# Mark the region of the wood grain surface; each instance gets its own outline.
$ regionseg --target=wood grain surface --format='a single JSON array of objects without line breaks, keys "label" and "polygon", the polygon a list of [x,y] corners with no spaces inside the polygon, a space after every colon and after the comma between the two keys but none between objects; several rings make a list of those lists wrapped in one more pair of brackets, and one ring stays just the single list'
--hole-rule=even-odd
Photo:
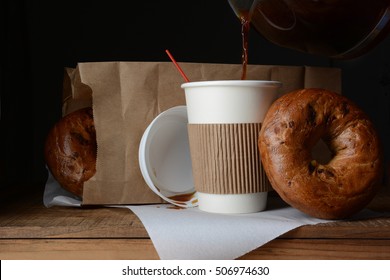
[{"label": "wood grain surface", "polygon": [[[43,206],[40,196],[17,199],[0,205],[0,259],[159,259],[158,255],[143,225],[136,215],[126,208],[102,207],[86,207],[80,208],[58,207],[47,208]],[[390,219],[384,213],[384,217],[361,220],[346,220],[323,224],[302,226],[286,233],[278,238],[243,256],[239,259],[390,259]],[[367,208],[377,211],[390,211],[390,196],[386,190],[378,195]],[[276,196],[270,199],[270,207],[283,207],[284,203]]]}]

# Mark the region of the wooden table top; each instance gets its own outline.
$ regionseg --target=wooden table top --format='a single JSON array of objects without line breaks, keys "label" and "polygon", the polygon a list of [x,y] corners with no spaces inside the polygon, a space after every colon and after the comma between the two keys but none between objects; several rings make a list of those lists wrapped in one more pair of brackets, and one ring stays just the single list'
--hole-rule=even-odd
[{"label": "wooden table top", "polygon": [[[158,259],[159,257],[142,223],[134,213],[124,208],[94,207],[73,208],[56,206],[51,208],[45,208],[42,203],[41,195],[26,198],[16,199],[0,206],[0,259]],[[384,217],[360,220],[337,221],[330,223],[303,226],[288,232],[274,240],[241,257],[241,259],[390,259],[390,218]],[[366,208],[379,212],[390,211],[390,193],[386,188],[383,189]],[[276,204],[284,203],[277,197],[273,197],[270,202]]]}]

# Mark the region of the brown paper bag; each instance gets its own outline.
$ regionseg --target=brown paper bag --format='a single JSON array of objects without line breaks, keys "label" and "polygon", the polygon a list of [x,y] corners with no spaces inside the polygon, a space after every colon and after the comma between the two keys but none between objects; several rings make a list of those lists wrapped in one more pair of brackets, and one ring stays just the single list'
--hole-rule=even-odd
[{"label": "brown paper bag", "polygon": [[[64,81],[64,95],[63,114],[65,115],[79,108],[93,105],[98,147],[96,174],[84,184],[83,204],[131,204],[162,203],[161,199],[150,190],[142,177],[138,161],[138,151],[141,138],[146,128],[158,114],[172,107],[179,105],[185,105],[184,91],[180,87],[184,80],[171,62],[95,62],[93,63],[79,63],[75,69],[66,69]],[[341,74],[339,69],[297,66],[249,65],[247,71],[247,79],[266,80],[277,80],[283,83],[280,94],[286,93],[295,89],[311,87],[320,87],[341,93]],[[180,63],[183,70],[191,81],[212,80],[241,79],[241,65],[222,64]]]}]

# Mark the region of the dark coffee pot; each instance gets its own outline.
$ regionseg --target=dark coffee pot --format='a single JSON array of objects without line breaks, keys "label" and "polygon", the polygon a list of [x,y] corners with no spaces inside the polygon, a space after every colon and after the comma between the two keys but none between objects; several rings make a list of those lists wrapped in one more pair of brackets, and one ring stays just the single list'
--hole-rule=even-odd
[{"label": "dark coffee pot", "polygon": [[351,59],[364,54],[374,47],[390,33],[390,0],[228,0],[233,10],[241,20],[245,18],[251,22],[251,26],[267,40],[283,47],[290,48],[312,54],[325,56],[338,59]]}]

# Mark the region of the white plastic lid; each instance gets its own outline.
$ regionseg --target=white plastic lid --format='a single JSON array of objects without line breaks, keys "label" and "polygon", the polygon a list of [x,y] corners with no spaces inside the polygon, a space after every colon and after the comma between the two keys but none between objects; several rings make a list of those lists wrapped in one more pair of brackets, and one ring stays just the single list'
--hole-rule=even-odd
[{"label": "white plastic lid", "polygon": [[168,202],[181,207],[194,207],[198,205],[198,199],[194,186],[188,136],[187,126],[188,122],[186,106],[178,106],[169,109],[158,115],[150,124],[145,131],[141,140],[139,150],[139,163],[142,174],[148,186],[158,195],[163,199]]}]

